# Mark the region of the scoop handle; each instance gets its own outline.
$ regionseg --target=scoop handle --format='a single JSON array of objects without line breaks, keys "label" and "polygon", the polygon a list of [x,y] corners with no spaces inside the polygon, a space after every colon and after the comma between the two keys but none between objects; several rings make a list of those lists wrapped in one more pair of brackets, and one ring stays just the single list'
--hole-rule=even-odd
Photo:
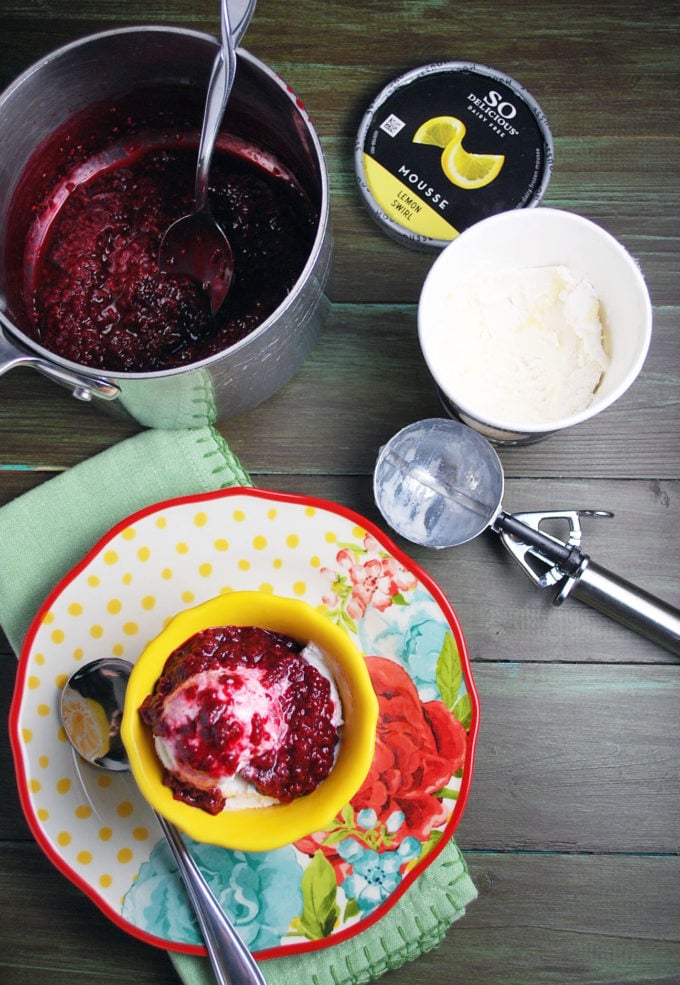
[{"label": "scoop handle", "polygon": [[266,985],[265,980],[251,953],[243,942],[214,895],[176,828],[159,815],[157,815],[162,830],[171,849],[195,912],[218,985]]},{"label": "scoop handle", "polygon": [[555,600],[557,604],[570,595],[660,645],[680,657],[680,610],[657,598],[594,562],[585,556],[583,563],[577,576],[568,579],[564,587]]}]

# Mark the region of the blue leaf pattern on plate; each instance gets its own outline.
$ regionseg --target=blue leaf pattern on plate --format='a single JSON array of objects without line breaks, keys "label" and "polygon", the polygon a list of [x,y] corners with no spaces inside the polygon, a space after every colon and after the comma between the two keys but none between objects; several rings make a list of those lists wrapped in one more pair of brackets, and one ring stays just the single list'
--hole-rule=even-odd
[{"label": "blue leaf pattern on plate", "polygon": [[[193,842],[187,840],[194,857],[218,900],[250,950],[255,952],[279,945],[302,906],[300,883],[302,870],[293,847],[289,846],[271,852],[246,853]],[[121,914],[137,926],[152,934],[199,946],[202,940],[193,912],[187,902],[185,891],[167,843],[161,840],[154,848],[148,861],[142,865],[138,878],[126,895]]]},{"label": "blue leaf pattern on plate", "polygon": [[419,585],[408,599],[408,605],[390,607],[381,612],[371,608],[357,626],[359,643],[366,654],[379,654],[392,657],[405,666],[411,675],[423,701],[439,697],[436,681],[436,666],[446,633],[451,631],[448,624],[443,618],[439,607],[430,594]]}]

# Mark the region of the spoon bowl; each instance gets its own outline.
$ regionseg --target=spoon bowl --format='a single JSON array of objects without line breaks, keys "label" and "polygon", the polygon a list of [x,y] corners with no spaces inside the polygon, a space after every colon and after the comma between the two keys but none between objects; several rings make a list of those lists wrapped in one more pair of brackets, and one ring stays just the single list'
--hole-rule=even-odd
[{"label": "spoon bowl", "polygon": [[114,658],[91,661],[73,673],[62,690],[60,707],[62,722],[70,743],[83,759],[104,769],[116,772],[129,772],[130,764],[119,733],[126,690],[132,666],[128,661]]},{"label": "spoon bowl", "polygon": [[164,235],[160,250],[160,267],[163,272],[174,275],[185,275],[200,283],[210,300],[211,312],[214,317],[226,298],[232,282],[234,269],[234,258],[231,246],[222,229],[209,211],[204,210],[182,217],[171,225]]},{"label": "spoon bowl", "polygon": [[[116,772],[129,772],[130,766],[120,734],[125,694],[132,665],[124,660],[103,658],[88,663],[71,675],[62,691],[60,708],[65,732],[75,751],[88,762],[103,769]],[[163,818],[155,814],[177,864],[203,936],[216,980],[219,985],[265,985],[265,981],[254,959],[217,901],[177,829]]]}]

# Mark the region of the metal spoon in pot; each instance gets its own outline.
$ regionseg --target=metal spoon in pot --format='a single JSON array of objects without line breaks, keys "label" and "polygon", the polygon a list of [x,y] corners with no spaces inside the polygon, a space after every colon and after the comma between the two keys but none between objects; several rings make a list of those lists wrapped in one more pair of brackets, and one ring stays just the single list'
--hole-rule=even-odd
[{"label": "metal spoon in pot", "polygon": [[160,245],[159,264],[161,272],[187,275],[202,285],[210,299],[212,315],[216,314],[228,294],[234,273],[234,255],[228,239],[210,211],[208,200],[208,175],[218,132],[233,85],[236,69],[236,54],[227,0],[220,0],[222,46],[215,59],[210,80],[199,146],[195,185],[195,211],[174,222],[165,233]]},{"label": "metal spoon in pot", "polygon": [[[132,665],[124,659],[107,658],[94,661],[78,669],[68,680],[62,692],[61,703],[61,715],[66,733],[74,749],[87,761],[103,769],[118,772],[130,771],[129,762],[120,737],[120,729],[126,688]],[[176,828],[159,815],[156,816],[177,864],[199,924],[218,985],[265,985],[265,980],[254,959],[217,901]],[[101,755],[94,754],[83,744],[83,735],[79,735],[72,719],[65,711],[69,699],[73,700],[74,695],[96,702],[103,711],[109,724],[108,749]]]}]

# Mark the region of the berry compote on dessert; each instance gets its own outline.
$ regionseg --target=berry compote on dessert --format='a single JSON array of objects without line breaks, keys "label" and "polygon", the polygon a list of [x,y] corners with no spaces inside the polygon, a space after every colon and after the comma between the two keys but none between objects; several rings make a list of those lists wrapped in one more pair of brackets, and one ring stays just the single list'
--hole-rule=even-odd
[{"label": "berry compote on dessert", "polygon": [[198,140],[193,104],[186,94],[163,90],[146,93],[141,108],[134,100],[95,110],[73,120],[55,136],[23,178],[18,198],[30,203],[30,229],[21,231],[22,255],[14,257],[31,337],[53,353],[81,365],[116,372],[154,372],[179,367],[205,359],[239,342],[271,315],[295,285],[310,254],[318,223],[318,214],[294,175],[279,159],[255,140],[224,132],[218,141],[209,175],[209,207],[228,237],[234,256],[234,276],[228,296],[214,319],[204,286],[183,275],[162,273],[159,268],[160,239],[173,221],[194,211],[194,190]]},{"label": "berry compote on dessert", "polygon": [[287,636],[256,627],[225,626],[210,628],[196,634],[170,654],[152,694],[145,699],[139,711],[143,721],[151,727],[157,752],[164,768],[164,780],[177,799],[214,814],[230,808],[286,803],[311,792],[328,776],[334,764],[342,719],[340,700],[331,675],[325,667],[321,651],[311,643],[304,648]]}]

